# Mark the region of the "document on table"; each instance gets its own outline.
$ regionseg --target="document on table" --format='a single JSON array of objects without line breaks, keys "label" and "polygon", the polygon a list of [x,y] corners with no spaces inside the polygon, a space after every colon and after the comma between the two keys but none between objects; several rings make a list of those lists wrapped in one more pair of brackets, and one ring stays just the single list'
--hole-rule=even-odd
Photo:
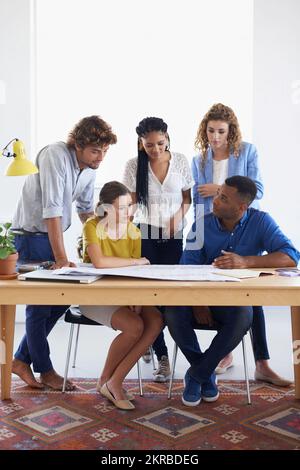
[{"label": "document on table", "polygon": [[214,268],[213,272],[216,274],[220,275],[229,276],[235,277],[241,279],[251,278],[255,278],[259,277],[262,273],[267,274],[273,274],[273,273],[261,271],[257,271],[248,269],[224,269]]},{"label": "document on table", "polygon": [[29,272],[22,273],[18,275],[18,280],[23,281],[46,281],[75,282],[88,284],[93,282],[101,278],[102,276],[98,274],[83,274],[79,273],[68,275],[67,274],[63,276],[56,274],[56,270],[51,270],[37,269],[37,270]]},{"label": "document on table", "polygon": [[240,279],[231,275],[226,276],[223,272],[218,274],[218,269],[210,265],[143,265],[141,266],[136,266],[116,268],[108,268],[102,269],[86,267],[66,267],[55,270],[54,273],[58,275],[88,275],[107,275],[133,277],[151,279],[169,280],[188,281],[222,281],[239,282]]}]

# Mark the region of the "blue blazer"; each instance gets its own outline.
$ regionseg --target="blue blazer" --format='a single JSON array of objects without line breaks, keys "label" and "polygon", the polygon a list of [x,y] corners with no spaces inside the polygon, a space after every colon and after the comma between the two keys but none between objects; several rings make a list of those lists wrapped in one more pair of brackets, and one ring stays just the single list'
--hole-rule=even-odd
[{"label": "blue blazer", "polygon": [[[259,208],[258,200],[262,198],[264,189],[258,165],[258,158],[257,151],[254,145],[243,141],[239,156],[235,157],[232,153],[229,157],[228,168],[228,177],[237,175],[250,177],[256,184],[257,188],[257,194],[256,199],[250,207]],[[197,191],[197,187],[200,185],[211,183],[213,182],[213,155],[212,150],[209,146],[205,167],[202,168],[201,163],[202,155],[196,155],[192,161],[192,173],[194,181],[193,194],[194,213],[196,214],[196,208],[198,204],[204,204],[204,215],[210,212],[212,197],[203,198]]]}]

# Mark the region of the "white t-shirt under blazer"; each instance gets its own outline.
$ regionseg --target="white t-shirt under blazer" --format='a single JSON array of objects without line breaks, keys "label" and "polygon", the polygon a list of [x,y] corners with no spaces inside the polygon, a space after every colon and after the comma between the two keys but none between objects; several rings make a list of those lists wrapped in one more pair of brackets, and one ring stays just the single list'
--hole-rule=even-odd
[{"label": "white t-shirt under blazer", "polygon": [[[213,158],[213,184],[222,185],[223,185],[228,176],[228,166],[229,158],[222,160],[214,160]],[[212,212],[213,208],[213,200],[211,200],[210,209]]]},{"label": "white t-shirt under blazer", "polygon": [[[169,161],[169,168],[162,184],[152,171],[150,163],[148,163],[148,210],[140,204],[135,214],[135,223],[142,223],[164,228],[169,220],[180,207],[183,201],[182,192],[192,188],[194,184],[190,168],[187,158],[183,154],[170,152],[171,157]],[[123,182],[131,192],[136,192],[137,157],[127,161],[124,174]],[[179,229],[182,229],[183,224]]]}]

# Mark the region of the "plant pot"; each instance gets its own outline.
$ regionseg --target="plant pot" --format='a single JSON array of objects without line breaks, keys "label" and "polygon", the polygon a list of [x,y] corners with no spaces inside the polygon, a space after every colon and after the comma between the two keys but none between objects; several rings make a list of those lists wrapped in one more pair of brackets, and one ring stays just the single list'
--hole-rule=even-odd
[{"label": "plant pot", "polygon": [[15,253],[8,256],[8,257],[4,259],[0,259],[0,276],[3,275],[12,275],[16,273],[16,264],[18,257],[18,253]]}]

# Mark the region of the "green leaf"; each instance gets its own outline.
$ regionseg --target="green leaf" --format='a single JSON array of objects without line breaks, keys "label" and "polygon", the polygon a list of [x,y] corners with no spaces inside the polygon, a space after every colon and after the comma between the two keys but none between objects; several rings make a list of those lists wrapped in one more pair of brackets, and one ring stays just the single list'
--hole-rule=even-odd
[{"label": "green leaf", "polygon": [[0,259],[4,259],[8,257],[9,255],[10,254],[6,248],[0,248]]},{"label": "green leaf", "polygon": [[16,251],[14,244],[15,235],[10,230],[12,224],[9,222],[6,223],[0,224],[0,259],[4,259],[11,254],[15,253]]}]

